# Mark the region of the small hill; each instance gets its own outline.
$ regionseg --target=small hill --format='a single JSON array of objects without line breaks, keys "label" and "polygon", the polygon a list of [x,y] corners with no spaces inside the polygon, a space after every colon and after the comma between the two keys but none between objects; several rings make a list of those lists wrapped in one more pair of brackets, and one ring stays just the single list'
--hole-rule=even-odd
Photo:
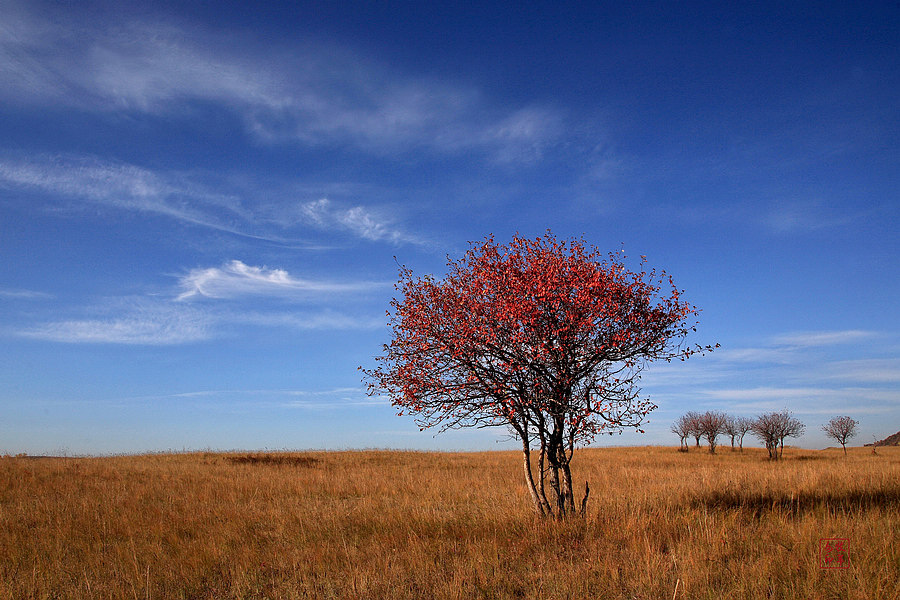
[{"label": "small hill", "polygon": [[882,440],[874,442],[875,443],[865,444],[865,446],[896,446],[900,445],[900,432],[898,432],[889,436],[888,436]]}]

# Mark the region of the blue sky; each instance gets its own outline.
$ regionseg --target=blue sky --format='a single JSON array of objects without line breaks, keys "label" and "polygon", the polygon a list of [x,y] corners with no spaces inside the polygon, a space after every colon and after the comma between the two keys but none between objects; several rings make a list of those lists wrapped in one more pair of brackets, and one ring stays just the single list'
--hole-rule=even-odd
[{"label": "blue sky", "polygon": [[599,444],[675,444],[667,427],[683,411],[715,409],[748,416],[788,407],[809,426],[800,446],[828,446],[818,427],[834,415],[849,414],[861,422],[857,444],[900,431],[900,226],[900,9],[888,4],[762,3],[734,9],[719,3],[616,3],[576,9],[549,3],[514,9],[488,3],[438,8],[426,3],[11,2],[0,6],[0,453],[108,453],[192,449],[368,448],[471,449],[512,447],[503,431],[457,431],[435,437],[394,412],[384,399],[366,397],[357,366],[370,366],[389,336],[385,317],[400,261],[418,273],[443,274],[446,262],[489,234],[581,236],[604,251],[620,249],[668,272],[702,312],[694,343],[722,343],[714,355],[648,369],[642,388],[658,405],[644,435],[627,433]]}]

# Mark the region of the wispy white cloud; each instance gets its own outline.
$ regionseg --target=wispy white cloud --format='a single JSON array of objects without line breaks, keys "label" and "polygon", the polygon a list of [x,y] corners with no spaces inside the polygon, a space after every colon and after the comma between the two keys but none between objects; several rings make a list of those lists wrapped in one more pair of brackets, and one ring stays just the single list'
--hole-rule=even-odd
[{"label": "wispy white cloud", "polygon": [[765,386],[761,387],[743,388],[708,389],[701,392],[704,396],[717,399],[740,400],[774,400],[783,401],[801,398],[817,398],[834,395],[837,391],[825,388],[807,387],[772,387]]},{"label": "wispy white cloud", "polygon": [[239,260],[233,260],[220,267],[193,269],[187,274],[180,278],[179,287],[183,290],[177,299],[184,300],[197,297],[218,298],[223,299],[251,295],[277,296],[287,298],[296,298],[307,297],[311,294],[328,294],[370,291],[388,286],[387,282],[372,282],[368,281],[344,283],[319,281],[300,278],[290,275],[286,270],[248,265]]},{"label": "wispy white cloud", "polygon": [[897,392],[893,390],[868,387],[772,387],[763,386],[747,388],[715,389],[703,390],[700,394],[707,399],[728,403],[730,411],[742,412],[779,410],[785,407],[808,414],[832,414],[836,412],[877,413],[894,410],[896,406]]},{"label": "wispy white cloud", "polygon": [[285,312],[259,302],[259,296],[298,299],[321,299],[324,293],[332,303],[336,294],[365,291],[378,288],[385,284],[363,282],[353,283],[329,283],[296,279],[283,270],[247,266],[239,261],[234,261],[221,269],[212,269],[213,273],[197,272],[189,285],[185,280],[181,300],[198,296],[220,298],[258,297],[252,308],[242,310],[205,303],[190,303],[160,296],[135,296],[105,299],[92,306],[68,309],[76,313],[73,317],[44,319],[32,325],[5,327],[5,332],[28,339],[77,344],[175,345],[201,342],[229,336],[246,327],[276,330],[321,331],[373,330],[384,326],[384,319],[357,311],[349,312],[333,308],[317,308],[314,303],[299,310]]},{"label": "wispy white cloud", "polygon": [[332,310],[326,310],[319,312],[289,313],[265,313],[255,312],[235,314],[228,317],[230,322],[260,326],[284,328],[303,330],[370,330],[385,327],[385,319],[369,316],[343,313]]},{"label": "wispy white cloud", "polygon": [[[692,367],[722,371],[755,366],[759,368],[794,365],[808,361],[810,352],[829,349],[828,347],[852,344],[876,339],[881,335],[876,332],[863,330],[837,330],[825,331],[791,332],[772,336],[759,345],[747,347],[721,348],[702,360],[691,363]],[[677,369],[670,366],[654,367],[654,371],[686,371],[684,368]],[[689,378],[696,375],[693,371]]]},{"label": "wispy white cloud", "polygon": [[177,400],[208,400],[214,403],[227,399],[230,408],[245,402],[257,408],[266,405],[288,408],[324,410],[331,409],[337,410],[362,406],[382,406],[391,404],[388,399],[379,397],[369,397],[362,386],[355,387],[340,387],[321,389],[213,389],[181,392],[159,396],[145,396],[119,399],[120,401]]},{"label": "wispy white cloud", "polygon": [[[873,358],[831,362],[828,366],[826,379],[852,380],[858,382],[875,384],[882,383],[895,383],[900,382],[900,358]],[[900,393],[897,393],[897,400],[900,401]]]},{"label": "wispy white cloud", "polygon": [[539,160],[548,149],[549,143],[558,138],[564,127],[561,115],[554,111],[537,108],[526,108],[516,112],[486,130],[483,136],[485,144],[497,146],[495,157],[498,161],[506,163],[530,162]]},{"label": "wispy white cloud", "polygon": [[389,242],[395,244],[425,244],[422,238],[408,233],[391,218],[386,217],[378,210],[357,205],[348,207],[325,199],[302,203],[290,202],[290,210],[259,201],[260,192],[240,189],[214,190],[200,182],[201,176],[174,172],[157,172],[130,164],[103,160],[89,156],[40,156],[23,159],[0,156],[0,187],[45,195],[54,202],[70,208],[86,204],[139,213],[160,215],[187,224],[229,233],[242,237],[307,248],[320,247],[297,237],[299,226],[332,233],[343,232],[364,240]]},{"label": "wispy white cloud", "polygon": [[798,332],[781,335],[774,338],[774,343],[781,345],[804,347],[811,347],[828,346],[853,343],[877,336],[875,332],[860,330],[840,330],[836,331],[828,331]]},{"label": "wispy white cloud", "polygon": [[783,347],[749,347],[747,348],[739,348],[719,350],[713,355],[711,360],[715,362],[727,363],[766,364],[788,364],[792,362],[796,359],[794,349]]},{"label": "wispy white cloud", "polygon": [[461,86],[405,75],[345,48],[307,43],[288,48],[276,48],[241,39],[240,33],[208,31],[194,23],[126,21],[111,14],[102,27],[80,22],[76,13],[68,13],[55,20],[19,4],[0,7],[0,22],[6,22],[0,40],[0,98],[20,103],[74,107],[98,111],[134,111],[158,114],[176,113],[197,100],[226,107],[242,117],[249,130],[263,140],[299,142],[308,145],[350,146],[376,154],[429,150],[444,153],[481,151],[503,162],[534,160],[557,141],[563,126],[561,114],[546,107],[526,107],[511,111],[488,103],[478,91]]},{"label": "wispy white cloud", "polygon": [[160,22],[126,22],[111,14],[100,29],[96,24],[80,20],[77,14],[44,10],[42,14],[16,3],[4,3],[1,11],[4,35],[0,37],[0,81],[4,84],[2,93],[9,101],[25,101],[101,110],[118,110],[129,109],[148,112],[164,111],[169,103],[198,98],[278,105],[277,85],[268,80],[266,69],[255,69],[239,60],[239,55],[199,43],[200,38],[214,42],[197,29],[190,35],[181,27]]},{"label": "wispy white cloud", "polygon": [[101,160],[86,156],[44,156],[21,160],[0,158],[0,186],[13,189],[19,189],[103,205],[124,210],[162,215],[179,221],[252,237],[258,237],[227,224],[235,220],[247,222],[251,217],[235,197],[212,192],[186,178],[174,174],[164,175],[129,164]]},{"label": "wispy white cloud", "polygon": [[53,295],[48,293],[24,289],[20,289],[0,288],[0,298],[12,299],[35,300],[45,300],[53,298]]},{"label": "wispy white cloud", "polygon": [[[744,348],[727,348],[682,364],[652,366],[644,379],[648,393],[663,409],[678,415],[677,410],[723,410],[733,414],[752,415],[787,408],[803,416],[810,426],[815,420],[840,414],[863,415],[884,415],[884,419],[895,419],[900,398],[900,361],[894,357],[896,346],[891,333],[854,329],[790,332],[768,337],[763,343]],[[818,432],[809,432],[810,439],[816,439]],[[847,359],[849,353],[862,358]]]},{"label": "wispy white cloud", "polygon": [[400,229],[389,219],[361,206],[356,206],[347,208],[338,206],[326,197],[315,201],[301,203],[298,210],[299,218],[303,221],[323,230],[343,230],[348,231],[364,239],[375,241],[385,240],[395,243],[423,243],[420,239]]},{"label": "wispy white cloud", "polygon": [[149,302],[144,299],[123,299],[100,311],[102,315],[89,318],[55,321],[20,330],[18,334],[23,337],[42,340],[67,343],[98,343],[140,345],[168,345],[189,343],[207,340],[213,335],[212,320],[201,312],[184,307],[163,303]]},{"label": "wispy white cloud", "polygon": [[857,220],[869,211],[858,211],[854,213],[849,213],[838,207],[837,203],[827,203],[823,201],[797,201],[781,200],[762,217],[763,225],[772,232],[778,234],[785,234],[809,232],[845,226]]},{"label": "wispy white cloud", "polygon": [[282,405],[286,407],[293,408],[322,409],[367,406],[390,406],[389,399],[378,396],[372,397],[368,396],[362,387],[344,387],[327,390],[295,390],[285,393],[288,397],[292,398]]}]

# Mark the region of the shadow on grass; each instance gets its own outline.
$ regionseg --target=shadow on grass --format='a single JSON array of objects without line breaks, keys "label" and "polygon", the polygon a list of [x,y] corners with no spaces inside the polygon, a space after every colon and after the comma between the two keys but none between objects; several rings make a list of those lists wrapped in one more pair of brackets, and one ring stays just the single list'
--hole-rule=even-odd
[{"label": "shadow on grass", "polygon": [[852,490],[840,491],[818,490],[814,492],[801,492],[792,494],[769,492],[756,493],[737,490],[715,490],[696,497],[690,501],[691,507],[715,510],[738,510],[759,518],[769,513],[778,512],[795,516],[811,512],[824,510],[834,514],[839,513],[858,513],[877,508],[900,509],[900,487],[867,490]]},{"label": "shadow on grass", "polygon": [[319,459],[313,457],[282,454],[249,454],[237,456],[229,456],[223,457],[228,461],[234,464],[267,465],[285,466],[312,467],[318,463]]}]

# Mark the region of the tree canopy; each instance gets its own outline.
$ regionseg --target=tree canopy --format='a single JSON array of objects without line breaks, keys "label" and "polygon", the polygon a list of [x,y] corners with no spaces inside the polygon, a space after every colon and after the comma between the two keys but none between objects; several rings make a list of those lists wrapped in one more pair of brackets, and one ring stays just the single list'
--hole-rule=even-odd
[{"label": "tree canopy", "polygon": [[[783,452],[784,440],[788,437],[800,437],[805,430],[805,425],[793,416],[791,412],[786,409],[780,412],[765,413],[756,418],[751,427],[752,433],[763,442],[771,460],[778,460]],[[779,453],[779,444],[781,448],[781,453]]]},{"label": "tree canopy", "polygon": [[841,445],[846,456],[846,444],[848,440],[856,435],[859,422],[849,416],[833,417],[828,423],[824,425],[822,429],[829,437],[833,438],[841,444]]},{"label": "tree canopy", "polygon": [[[655,405],[641,395],[636,384],[641,371],[649,361],[682,359],[711,347],[688,347],[682,342],[695,327],[696,307],[680,299],[682,294],[665,272],[645,271],[643,257],[638,271],[627,270],[622,252],[604,255],[580,241],[559,241],[550,233],[532,240],[516,236],[508,245],[498,245],[492,237],[472,246],[461,260],[448,260],[448,273],[441,281],[430,275],[418,277],[402,266],[397,289],[401,296],[393,300],[388,314],[393,336],[373,370],[365,370],[370,394],[387,395],[401,414],[413,414],[421,428],[507,426],[522,442],[526,477],[537,512],[544,514],[576,512],[569,465],[577,443],[588,443],[597,435],[639,427]],[[540,449],[539,476],[535,481],[529,456],[533,444]],[[553,503],[547,500],[545,473],[549,479]]]}]

